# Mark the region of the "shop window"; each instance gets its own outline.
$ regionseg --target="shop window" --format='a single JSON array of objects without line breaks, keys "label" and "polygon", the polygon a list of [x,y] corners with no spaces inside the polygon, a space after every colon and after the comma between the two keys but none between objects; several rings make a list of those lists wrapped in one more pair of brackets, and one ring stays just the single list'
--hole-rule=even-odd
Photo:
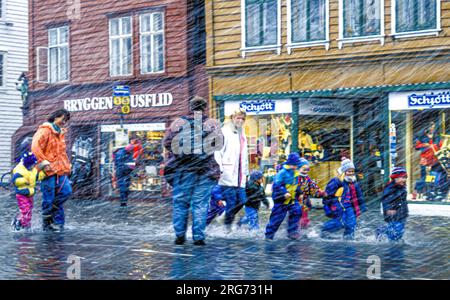
[{"label": "shop window", "polygon": [[272,46],[277,46],[279,43],[279,0],[243,0],[245,4],[245,18],[244,16],[245,26],[242,27],[245,28],[245,48]]},{"label": "shop window", "polygon": [[61,82],[69,80],[69,26],[63,26],[58,28],[53,28],[49,30],[48,35],[49,40],[48,45],[49,76],[48,78],[50,83],[54,83]]},{"label": "shop window", "polygon": [[450,172],[450,132],[448,128],[450,109],[446,108],[440,109],[427,109],[420,111],[416,110],[400,111],[391,111],[391,126],[395,127],[396,144],[391,145],[390,155],[391,167],[400,165],[406,167],[408,174],[408,199],[412,201],[431,201],[435,203],[449,202],[448,195],[450,184],[447,174]]},{"label": "shop window", "polygon": [[395,19],[394,34],[417,32],[429,30],[439,30],[439,17],[438,13],[440,4],[440,0],[393,0],[393,15]]},{"label": "shop window", "polygon": [[370,36],[381,35],[381,21],[382,17],[381,12],[382,0],[343,0],[343,11],[344,15],[343,24],[343,38],[365,37]]},{"label": "shop window", "polygon": [[290,11],[291,15],[290,19],[291,25],[291,43],[300,43],[316,41],[323,41],[327,40],[326,28],[327,26],[327,14],[328,0],[322,0],[312,1],[308,0],[290,0]]},{"label": "shop window", "polygon": [[162,12],[157,12],[155,13],[144,14],[140,16],[140,30],[141,52],[141,71],[143,74],[161,72],[164,70],[164,16]]},{"label": "shop window", "polygon": [[[139,192],[160,193],[162,185],[162,177],[160,176],[161,168],[164,158],[164,154],[162,144],[162,140],[164,136],[164,130],[157,130],[153,129],[147,130],[143,130],[136,128],[128,131],[128,138],[131,143],[135,144],[135,148],[133,153],[133,157],[136,163],[136,167],[131,175],[131,179],[130,192]],[[115,178],[113,157],[116,149],[115,132],[102,132],[102,137],[100,160],[100,176],[102,183],[101,185],[107,195],[116,196],[119,194],[117,183]],[[142,124],[137,124],[136,127],[138,127]]]},{"label": "shop window", "polygon": [[6,72],[5,71],[5,54],[0,52],[0,87],[4,87],[5,85],[5,76],[4,76]]},{"label": "shop window", "polygon": [[132,74],[132,17],[123,17],[121,18],[117,18],[111,19],[109,23],[110,49],[110,72],[111,76],[123,76]]}]

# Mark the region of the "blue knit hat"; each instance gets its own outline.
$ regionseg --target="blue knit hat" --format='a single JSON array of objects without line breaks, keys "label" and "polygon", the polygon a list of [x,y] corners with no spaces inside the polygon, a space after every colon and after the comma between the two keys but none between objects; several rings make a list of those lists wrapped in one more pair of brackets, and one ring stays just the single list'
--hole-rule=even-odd
[{"label": "blue knit hat", "polygon": [[287,165],[298,166],[300,163],[300,156],[299,154],[294,152],[295,153],[290,153],[286,162],[284,163]]},{"label": "blue knit hat", "polygon": [[26,152],[22,155],[21,159],[23,164],[27,169],[36,164],[37,163],[37,159],[35,155],[31,152]]},{"label": "blue knit hat", "polygon": [[263,173],[262,172],[258,170],[253,170],[255,171],[252,171],[250,175],[250,179],[251,181],[255,181],[263,177]]},{"label": "blue knit hat", "polygon": [[299,169],[300,168],[306,165],[307,166],[311,165],[310,164],[309,161],[304,158],[300,158],[300,163],[298,165]]},{"label": "blue knit hat", "polygon": [[403,177],[407,177],[407,172],[405,168],[401,167],[394,167],[391,173],[390,178],[393,179]]}]

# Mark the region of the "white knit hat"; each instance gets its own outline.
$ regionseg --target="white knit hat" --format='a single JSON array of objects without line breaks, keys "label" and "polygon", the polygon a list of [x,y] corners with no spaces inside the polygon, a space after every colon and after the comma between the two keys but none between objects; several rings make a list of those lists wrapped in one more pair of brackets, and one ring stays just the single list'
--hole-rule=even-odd
[{"label": "white knit hat", "polygon": [[355,167],[353,163],[350,159],[344,158],[342,158],[341,166],[338,171],[339,171],[340,174],[342,174],[349,170],[350,169],[355,169]]}]

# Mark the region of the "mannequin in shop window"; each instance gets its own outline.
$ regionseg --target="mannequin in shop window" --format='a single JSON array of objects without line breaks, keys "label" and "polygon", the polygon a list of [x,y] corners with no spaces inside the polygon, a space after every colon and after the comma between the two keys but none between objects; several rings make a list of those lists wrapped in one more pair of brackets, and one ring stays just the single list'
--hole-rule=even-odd
[{"label": "mannequin in shop window", "polygon": [[303,129],[300,129],[298,140],[300,153],[304,153],[306,149],[307,149],[311,150],[313,143],[312,137]]},{"label": "mannequin in shop window", "polygon": [[427,200],[434,200],[439,201],[443,200],[447,197],[448,187],[447,172],[443,167],[437,156],[437,152],[442,148],[442,141],[440,136],[436,131],[436,126],[434,122],[429,122],[427,128],[425,128],[415,142],[415,148],[421,152],[420,156],[421,174],[421,180],[416,183],[416,191],[420,193],[426,193],[427,197]]}]

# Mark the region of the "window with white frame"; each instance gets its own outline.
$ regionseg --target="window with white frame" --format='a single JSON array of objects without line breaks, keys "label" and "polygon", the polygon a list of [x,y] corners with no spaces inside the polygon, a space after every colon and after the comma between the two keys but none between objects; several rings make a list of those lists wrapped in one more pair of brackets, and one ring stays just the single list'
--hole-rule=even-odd
[{"label": "window with white frame", "polygon": [[164,16],[162,12],[155,12],[153,13],[142,14],[140,17],[140,36],[141,58],[141,74],[162,72],[164,69]]},{"label": "window with white frame", "polygon": [[298,43],[318,41],[323,41],[327,39],[326,32],[327,0],[290,0],[291,43]]},{"label": "window with white frame", "polygon": [[5,54],[0,52],[0,87],[4,87],[5,85],[5,66],[6,63],[5,58]]},{"label": "window with white frame", "polygon": [[4,17],[5,13],[5,0],[0,0],[0,19],[3,19],[5,16]]},{"label": "window with white frame", "polygon": [[132,75],[132,19],[129,15],[128,17],[115,18],[110,20],[110,26],[109,30],[110,36],[110,72],[111,76]]},{"label": "window with white frame", "polygon": [[69,30],[68,26],[61,26],[63,27],[53,28],[48,31],[49,39],[48,54],[49,70],[49,77],[48,79],[50,83],[60,82],[69,80]]},{"label": "window with white frame", "polygon": [[278,0],[245,0],[245,47],[247,48],[251,47],[272,46],[276,46],[278,43],[278,34],[279,30],[278,17]]},{"label": "window with white frame", "polygon": [[364,37],[377,36],[382,34],[381,30],[382,24],[381,25],[382,13],[382,0],[341,0],[343,3],[343,27],[342,38],[351,38]]},{"label": "window with white frame", "polygon": [[415,32],[420,31],[438,29],[438,20],[437,11],[438,13],[439,0],[393,0],[395,7],[394,11],[395,15],[395,33]]}]

